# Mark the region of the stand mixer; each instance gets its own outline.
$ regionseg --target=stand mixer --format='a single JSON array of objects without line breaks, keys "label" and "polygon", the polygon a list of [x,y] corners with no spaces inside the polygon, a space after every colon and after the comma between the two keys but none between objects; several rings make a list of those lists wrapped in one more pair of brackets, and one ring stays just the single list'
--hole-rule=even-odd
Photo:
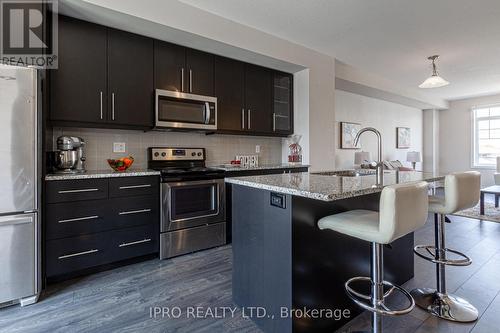
[{"label": "stand mixer", "polygon": [[56,169],[55,173],[82,173],[86,172],[85,167],[85,151],[84,153],[85,142],[82,138],[78,137],[70,136],[61,136],[57,138],[57,149],[60,151],[53,152],[55,156],[53,157],[54,161],[54,165]]}]

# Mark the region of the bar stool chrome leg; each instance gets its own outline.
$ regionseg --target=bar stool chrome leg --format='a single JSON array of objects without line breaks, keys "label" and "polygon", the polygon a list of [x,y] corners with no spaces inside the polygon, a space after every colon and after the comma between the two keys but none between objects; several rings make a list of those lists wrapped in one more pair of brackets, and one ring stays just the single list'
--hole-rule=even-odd
[{"label": "bar stool chrome leg", "polygon": [[[430,260],[436,263],[436,274],[437,284],[436,289],[426,288],[418,288],[411,291],[411,294],[415,300],[415,303],[420,307],[426,310],[433,315],[447,320],[459,322],[472,322],[478,319],[478,312],[476,308],[464,299],[447,293],[446,284],[446,265],[464,266],[470,264],[471,260],[463,254],[457,251],[448,250],[445,246],[445,240],[444,223],[446,218],[444,214],[435,214],[435,247],[434,260]],[[446,251],[464,256],[466,258],[462,260],[446,260]],[[429,246],[416,246],[415,253],[425,259],[429,259],[417,252],[419,248],[426,248],[429,253]]]},{"label": "bar stool chrome leg", "polygon": [[[383,316],[394,316],[407,314],[414,308],[415,303],[412,297],[406,290],[399,286],[383,280],[383,244],[371,242],[371,277],[354,277],[350,279],[345,283],[345,287],[348,297],[361,307],[371,312],[371,332],[381,333],[383,325]],[[406,298],[409,304],[407,307],[399,309],[390,309],[385,303],[385,299],[395,291],[402,293]],[[371,292],[369,296],[356,291],[351,287],[351,283],[360,281],[369,282],[371,286]],[[384,287],[389,289],[384,293]]]},{"label": "bar stool chrome leg", "polygon": [[[379,308],[384,300],[383,275],[383,252],[381,244],[371,243],[371,266],[372,292],[371,303],[374,308]],[[376,312],[372,312],[372,332],[377,333],[382,332],[383,320],[382,315]]]}]

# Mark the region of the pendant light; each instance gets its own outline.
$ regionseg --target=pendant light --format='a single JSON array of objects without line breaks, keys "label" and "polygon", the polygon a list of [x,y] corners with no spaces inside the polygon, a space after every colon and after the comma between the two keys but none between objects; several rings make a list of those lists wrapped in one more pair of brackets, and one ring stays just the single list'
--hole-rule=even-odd
[{"label": "pendant light", "polygon": [[437,71],[435,62],[439,55],[434,55],[427,58],[432,61],[433,72],[431,76],[425,80],[422,84],[419,85],[419,88],[425,88],[423,89],[432,88],[436,88],[445,86],[449,84],[449,82],[439,76]]}]

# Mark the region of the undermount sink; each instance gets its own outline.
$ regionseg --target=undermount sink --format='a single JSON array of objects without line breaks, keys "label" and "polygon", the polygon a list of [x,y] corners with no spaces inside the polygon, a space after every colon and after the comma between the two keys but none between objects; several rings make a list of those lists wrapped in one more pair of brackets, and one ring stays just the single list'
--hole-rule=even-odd
[{"label": "undermount sink", "polygon": [[376,174],[376,170],[364,169],[360,170],[344,170],[330,171],[318,172],[314,172],[311,174],[329,176],[350,177],[365,176],[370,175],[374,175]]}]

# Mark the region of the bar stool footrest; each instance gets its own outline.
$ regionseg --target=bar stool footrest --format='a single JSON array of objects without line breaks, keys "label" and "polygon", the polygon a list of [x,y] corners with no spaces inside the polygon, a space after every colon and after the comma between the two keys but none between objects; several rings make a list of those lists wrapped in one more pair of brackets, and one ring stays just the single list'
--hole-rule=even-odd
[{"label": "bar stool footrest", "polygon": [[[452,253],[459,256],[464,259],[446,259],[446,255],[444,259],[436,259],[435,255],[436,251],[436,247],[432,245],[418,245],[414,247],[414,253],[418,256],[426,260],[437,264],[441,264],[453,266],[467,266],[471,264],[472,260],[467,256],[463,253],[452,249],[446,248],[442,249],[446,252]],[[425,250],[429,255],[424,254],[419,250]]]},{"label": "bar stool footrest", "polygon": [[415,302],[413,298],[405,289],[400,286],[390,283],[392,282],[384,281],[382,283],[385,287],[389,287],[389,290],[384,293],[383,298],[385,299],[395,291],[402,293],[408,300],[410,302],[410,306],[402,309],[391,309],[386,306],[383,301],[375,307],[371,303],[371,296],[360,293],[354,290],[350,285],[352,282],[362,281],[369,282],[372,286],[373,284],[372,280],[368,277],[354,277],[345,282],[345,289],[348,297],[359,306],[364,309],[369,311],[378,313],[384,315],[392,316],[403,315],[408,313],[415,307]]}]

